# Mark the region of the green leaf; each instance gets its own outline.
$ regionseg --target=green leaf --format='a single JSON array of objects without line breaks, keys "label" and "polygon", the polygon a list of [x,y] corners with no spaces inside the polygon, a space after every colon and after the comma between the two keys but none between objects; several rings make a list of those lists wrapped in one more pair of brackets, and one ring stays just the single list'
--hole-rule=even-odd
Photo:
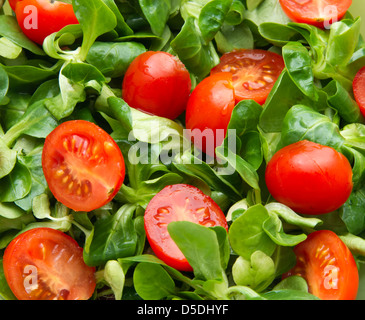
[{"label": "green leaf", "polygon": [[290,42],[284,46],[282,50],[284,62],[289,74],[289,75],[296,84],[301,91],[307,96],[313,100],[318,100],[318,94],[316,88],[314,84],[314,78],[312,70],[312,61],[308,51],[301,43],[297,42]]},{"label": "green leaf", "polygon": [[289,145],[301,140],[307,140],[331,147],[340,151],[345,139],[341,136],[339,128],[337,124],[331,121],[331,119],[325,115],[323,115],[309,107],[302,105],[294,105],[288,112],[284,120],[282,129],[281,142],[283,146]]},{"label": "green leaf", "polygon": [[123,76],[131,62],[139,55],[146,51],[145,47],[142,44],[134,42],[124,42],[120,43],[110,42],[95,42],[90,49],[86,58],[87,62],[93,65],[101,71],[105,76],[114,78]]},{"label": "green leaf", "polygon": [[109,260],[113,260],[124,257],[134,255],[137,248],[137,243],[139,240],[139,236],[135,227],[135,223],[134,214],[136,207],[135,205],[127,204],[121,207],[115,214],[108,216],[97,221],[94,225],[94,233],[88,252],[84,253],[85,262],[89,265],[97,266],[107,262]]},{"label": "green leaf", "polygon": [[79,55],[81,60],[84,61],[85,60],[90,48],[98,37],[114,29],[117,25],[117,20],[115,15],[111,9],[101,0],[73,0],[73,7],[75,11],[76,16],[79,22],[82,27],[83,33],[83,40],[80,53]]},{"label": "green leaf", "polygon": [[0,137],[0,179],[9,174],[13,169],[16,163],[17,156],[17,152],[7,147],[7,146]]},{"label": "green leaf", "polygon": [[268,256],[264,253],[260,251],[255,251],[251,256],[250,260],[245,260],[243,257],[239,256],[236,260],[232,267],[232,275],[234,280],[237,285],[243,286],[247,286],[253,289],[258,292],[260,292],[267,288],[275,278],[275,266],[273,260]]},{"label": "green leaf", "polygon": [[185,22],[181,30],[171,43],[172,48],[189,71],[201,79],[208,75],[213,67],[219,63],[219,58],[214,48],[212,43],[206,44],[202,38],[198,29],[195,24],[195,18],[189,17]]},{"label": "green leaf", "polygon": [[266,220],[265,220],[263,224],[263,228],[268,236],[278,245],[281,246],[294,246],[305,240],[307,237],[304,233],[296,235],[288,234],[283,231],[281,220],[275,215],[270,214],[270,217]]},{"label": "green leaf", "polygon": [[223,272],[221,260],[220,247],[218,242],[216,233],[211,229],[189,221],[174,221],[168,224],[168,231],[171,237],[175,242],[193,268],[195,277],[202,280],[218,280],[222,279]]},{"label": "green leaf", "polygon": [[136,267],[133,274],[133,281],[135,289],[139,296],[145,300],[160,300],[166,297],[175,293],[175,284],[173,280],[168,273],[163,267],[158,264],[151,263],[141,262]]},{"label": "green leaf", "polygon": [[17,161],[15,165],[13,170],[6,176],[0,180],[0,202],[13,202],[23,198],[30,192],[32,181],[30,173],[27,167],[26,167]]},{"label": "green leaf", "polygon": [[198,22],[199,28],[205,41],[207,43],[213,39],[215,35],[221,28],[232,3],[232,0],[214,0],[207,3],[202,9],[199,16]]},{"label": "green leaf", "polygon": [[153,0],[138,0],[141,9],[145,17],[149,23],[154,34],[161,36],[165,28],[166,23],[169,17],[171,6],[171,1],[167,0],[161,0],[157,2]]},{"label": "green leaf", "polygon": [[104,277],[109,286],[112,288],[114,294],[115,300],[121,300],[122,298],[125,281],[125,275],[122,266],[115,260],[109,260],[106,264],[104,270]]},{"label": "green leaf", "polygon": [[272,241],[263,228],[263,223],[269,218],[269,214],[265,207],[260,204],[248,208],[241,216],[234,220],[229,230],[229,238],[232,249],[239,255],[249,261],[253,252],[259,250],[270,256],[272,255],[277,245]]}]

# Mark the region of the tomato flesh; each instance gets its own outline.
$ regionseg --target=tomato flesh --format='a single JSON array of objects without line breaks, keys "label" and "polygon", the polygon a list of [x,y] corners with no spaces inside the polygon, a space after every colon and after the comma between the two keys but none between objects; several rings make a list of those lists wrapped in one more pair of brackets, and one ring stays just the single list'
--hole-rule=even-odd
[{"label": "tomato flesh", "polygon": [[247,50],[249,49],[240,49],[224,54],[221,58],[221,62],[211,70],[211,75],[220,72],[228,72],[232,74],[232,79],[236,101],[236,103],[245,99],[251,99],[262,105],[266,100],[277,79],[281,73],[285,66],[283,59],[281,56],[273,52],[257,49]]},{"label": "tomato flesh", "polygon": [[96,285],[94,275],[95,269],[86,265],[83,259],[82,249],[74,239],[60,231],[49,228],[36,228],[25,232],[16,237],[7,247],[4,254],[3,263],[5,276],[10,288],[18,300],[88,300],[92,295]]},{"label": "tomato flesh", "polygon": [[186,111],[186,128],[191,131],[191,137],[196,147],[211,156],[214,156],[216,147],[222,144],[223,142],[235,103],[234,89],[232,83],[232,75],[229,73],[221,72],[209,76],[199,83],[193,91],[189,99]]},{"label": "tomato flesh", "polygon": [[352,179],[352,168],[346,157],[332,148],[308,141],[304,140],[285,147],[276,152],[268,164],[265,173],[265,178],[267,187],[274,199],[288,206],[298,213],[315,215],[328,213],[337,209],[345,203],[352,191],[353,184]]},{"label": "tomato flesh", "polygon": [[191,81],[189,73],[181,61],[176,57],[166,52],[158,52],[149,51],[140,55],[134,59],[128,68],[124,77],[122,87],[122,97],[130,106],[146,113],[175,120],[185,109],[190,94],[191,86]]},{"label": "tomato flesh", "polygon": [[218,205],[212,199],[197,188],[186,184],[179,184],[166,187],[161,191],[151,200],[146,209],[144,217],[144,221],[147,238],[152,249],[158,258],[162,260],[168,265],[181,271],[193,271],[187,260],[170,236],[167,229],[167,225],[173,221],[189,221],[209,227],[218,226],[223,226],[228,232],[228,225],[224,214]]},{"label": "tomato flesh", "polygon": [[68,207],[76,211],[91,211],[100,207],[111,201],[120,188],[124,180],[125,174],[125,168],[124,159],[119,147],[109,134],[94,124],[90,122],[82,120],[66,121],[60,125],[47,136],[43,149],[42,160],[43,171],[48,184],[49,188],[56,199]]},{"label": "tomato flesh", "polygon": [[357,73],[353,81],[353,91],[355,99],[360,109],[362,115],[365,117],[365,67],[362,67]]},{"label": "tomato flesh", "polygon": [[65,26],[79,23],[74,12],[72,4],[64,3],[59,1],[41,0],[23,0],[15,2],[15,12],[18,23],[24,34],[30,39],[40,45],[42,45],[45,38],[51,34],[59,31]]},{"label": "tomato flesh", "polygon": [[334,232],[327,230],[320,230],[309,234],[306,240],[296,246],[294,250],[297,257],[297,265],[282,277],[286,278],[287,276],[297,275],[301,276],[307,280],[309,292],[323,300],[354,300],[357,294],[359,283],[359,276],[357,266],[351,252],[338,236]]},{"label": "tomato flesh", "polygon": [[341,19],[352,4],[352,0],[279,0],[283,10],[291,20],[300,23],[305,23],[313,25],[320,28],[327,28],[333,23]]}]

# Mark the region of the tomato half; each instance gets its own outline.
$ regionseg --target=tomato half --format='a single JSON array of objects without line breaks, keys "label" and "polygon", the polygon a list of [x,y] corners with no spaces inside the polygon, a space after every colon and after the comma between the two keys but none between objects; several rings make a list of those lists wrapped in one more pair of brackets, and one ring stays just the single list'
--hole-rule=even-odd
[{"label": "tomato half", "polygon": [[191,131],[191,137],[196,147],[214,157],[215,151],[215,147],[221,145],[224,139],[235,103],[234,89],[232,83],[232,76],[230,73],[220,72],[209,76],[200,82],[193,91],[188,102],[186,112],[186,128]]},{"label": "tomato half", "polygon": [[294,249],[297,259],[296,266],[283,276],[284,278],[294,275],[299,275],[307,280],[309,292],[323,300],[354,300],[357,294],[359,283],[359,276],[357,267],[353,256],[349,249],[343,242],[334,232],[327,230],[320,230],[309,234],[306,240],[297,245]]},{"label": "tomato half", "polygon": [[365,116],[365,67],[362,67],[357,73],[353,81],[353,91],[355,99],[358,105],[363,116]]},{"label": "tomato half", "polygon": [[149,51],[140,55],[134,59],[128,68],[124,77],[122,87],[122,97],[130,106],[134,108],[150,114],[171,119],[175,119],[186,109],[186,105],[190,94],[191,86],[191,82],[190,75],[182,62],[176,57],[166,52],[158,52]]},{"label": "tomato half", "polygon": [[56,199],[68,207],[76,211],[91,211],[100,207],[111,201],[120,188],[124,180],[125,174],[125,168],[124,159],[120,149],[116,143],[109,134],[96,125],[90,122],[82,120],[74,120],[65,122],[60,125],[48,135],[45,141],[42,157],[42,165],[44,174],[50,190]]},{"label": "tomato half", "polygon": [[332,148],[308,141],[304,140],[285,147],[276,152],[267,165],[265,176],[267,187],[274,199],[288,206],[298,213],[307,214],[321,214],[328,213],[337,209],[345,203],[352,191],[353,184],[352,179],[352,168],[349,162],[345,156]]},{"label": "tomato half", "polygon": [[19,300],[88,300],[92,295],[96,285],[94,275],[95,269],[86,265],[83,259],[83,250],[73,238],[58,230],[47,228],[35,228],[20,234],[15,239],[10,242],[5,251],[3,259],[4,274],[11,290]]},{"label": "tomato half", "polygon": [[302,23],[310,24],[320,28],[329,27],[333,23],[341,19],[352,4],[352,0],[280,0],[281,7],[288,17],[295,22]]},{"label": "tomato half", "polygon": [[60,30],[64,27],[71,24],[77,24],[79,23],[74,12],[72,4],[64,3],[59,1],[41,0],[23,0],[21,1],[17,1],[15,5],[15,12],[18,23],[24,34],[30,39],[38,44],[42,45],[45,38],[51,34]]},{"label": "tomato half", "polygon": [[152,249],[158,258],[162,260],[168,265],[181,271],[192,271],[192,268],[180,250],[170,236],[167,229],[167,225],[173,221],[189,221],[209,227],[216,226],[222,226],[228,231],[227,221],[224,214],[218,205],[212,199],[197,188],[186,184],[169,185],[159,192],[149,203],[146,209],[144,217],[144,222],[147,238]]},{"label": "tomato half", "polygon": [[230,72],[232,75],[233,86],[235,92],[236,102],[246,99],[251,99],[262,105],[266,100],[275,83],[285,66],[283,58],[278,54],[272,52],[259,49],[254,49],[250,50],[246,49],[240,49],[224,54],[221,58],[221,62],[211,70],[211,74],[222,72]]}]

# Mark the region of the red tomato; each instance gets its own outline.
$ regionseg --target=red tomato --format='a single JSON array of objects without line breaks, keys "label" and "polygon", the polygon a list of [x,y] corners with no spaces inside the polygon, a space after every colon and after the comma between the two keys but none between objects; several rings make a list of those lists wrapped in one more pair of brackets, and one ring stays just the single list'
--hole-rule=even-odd
[{"label": "red tomato", "polygon": [[167,229],[167,225],[173,221],[189,221],[209,227],[216,226],[222,226],[228,231],[227,221],[224,214],[218,205],[212,199],[197,188],[186,184],[179,184],[166,187],[155,196],[149,203],[146,209],[144,217],[144,221],[147,238],[152,249],[158,258],[162,260],[168,265],[181,271],[192,271],[192,268],[180,250],[170,236]]},{"label": "red tomato", "polygon": [[362,67],[357,73],[353,81],[353,91],[355,99],[358,105],[363,116],[365,116],[365,67]]},{"label": "red tomato", "polygon": [[13,11],[14,9],[15,11],[16,3],[23,0],[8,0],[9,4]]},{"label": "red tomato", "polygon": [[79,23],[75,15],[72,5],[58,1],[42,0],[24,0],[20,1],[17,1],[15,7],[15,12],[18,23],[24,34],[30,39],[38,44],[42,45],[45,38],[49,35],[60,30],[64,27],[71,24],[77,24]]},{"label": "red tomato", "polygon": [[74,239],[60,231],[49,228],[35,228],[20,234],[9,244],[5,251],[3,259],[3,264],[5,276],[10,288],[18,300],[88,300],[92,295],[96,285],[94,275],[95,269],[86,265],[83,259],[83,253],[82,249]]},{"label": "red tomato", "polygon": [[129,66],[124,77],[122,87],[122,97],[130,106],[134,108],[150,114],[171,119],[175,119],[186,109],[186,105],[190,94],[191,86],[191,81],[189,73],[181,61],[176,57],[166,52],[158,52],[148,51],[138,56]]},{"label": "red tomato", "polygon": [[280,149],[272,158],[267,165],[265,176],[267,186],[272,196],[278,201],[288,206],[298,213],[307,214],[324,214],[335,210],[345,203],[352,191],[353,184],[352,179],[352,169],[350,164],[346,157],[332,148],[308,141],[303,140]]},{"label": "red tomato", "polygon": [[250,50],[246,49],[241,49],[222,55],[220,64],[219,64],[211,70],[211,74],[219,72],[228,72],[232,73],[233,84],[235,92],[236,102],[246,99],[251,99],[262,105],[266,100],[275,83],[285,66],[283,58],[278,54],[268,51],[257,49]]},{"label": "red tomato", "polygon": [[56,199],[68,207],[76,211],[91,211],[100,207],[111,201],[123,183],[125,175],[125,168],[124,159],[119,147],[113,139],[103,130],[94,124],[90,122],[82,120],[66,121],[60,125],[48,135],[45,141],[42,157],[42,165],[45,177],[48,183],[50,189]]},{"label": "red tomato", "polygon": [[215,147],[221,145],[224,139],[235,103],[234,89],[232,83],[232,76],[230,73],[222,72],[209,76],[199,83],[193,91],[189,99],[186,111],[186,128],[191,130],[191,136],[196,147],[210,155],[214,156]]},{"label": "red tomato", "polygon": [[327,230],[320,230],[309,234],[306,240],[297,245],[294,249],[297,259],[297,263],[295,267],[283,276],[284,278],[294,275],[299,275],[306,279],[308,284],[309,292],[323,300],[353,300],[356,298],[359,284],[359,275],[356,263],[351,252],[338,236],[334,232]]},{"label": "red tomato", "polygon": [[352,4],[352,0],[279,0],[283,10],[291,20],[300,23],[305,23],[313,25],[320,28],[329,27],[333,23],[341,19]]}]

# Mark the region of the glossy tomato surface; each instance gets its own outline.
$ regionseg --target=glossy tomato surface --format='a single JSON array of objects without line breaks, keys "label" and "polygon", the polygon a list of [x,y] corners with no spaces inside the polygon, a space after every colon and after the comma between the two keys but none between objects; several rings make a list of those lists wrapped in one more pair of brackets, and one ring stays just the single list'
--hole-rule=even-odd
[{"label": "glossy tomato surface", "polygon": [[120,188],[124,180],[125,174],[125,166],[123,156],[119,147],[109,134],[96,125],[90,122],[82,120],[75,120],[64,122],[48,135],[45,141],[42,157],[42,163],[43,171],[49,187],[56,199],[68,207],[76,211],[91,211],[100,207],[111,201]]},{"label": "glossy tomato surface", "polygon": [[224,54],[221,58],[221,62],[211,70],[211,74],[222,72],[228,72],[232,74],[232,79],[236,101],[237,102],[246,99],[251,99],[262,105],[266,100],[276,81],[285,67],[283,58],[278,54],[269,51],[257,49],[247,50],[249,49],[241,49]]},{"label": "glossy tomato surface", "polygon": [[362,67],[357,73],[353,81],[353,91],[355,99],[358,105],[363,116],[365,116],[365,67]]},{"label": "glossy tomato surface", "polygon": [[337,209],[345,203],[352,191],[353,184],[352,179],[352,168],[346,157],[332,148],[308,141],[304,140],[285,147],[281,149],[272,157],[267,166],[265,176],[267,186],[272,196],[278,201],[288,206],[298,213],[307,214],[321,214],[328,213]]},{"label": "glossy tomato surface", "polygon": [[186,184],[169,185],[158,193],[150,202],[147,207],[145,212],[144,221],[147,238],[152,249],[158,258],[162,260],[168,265],[181,271],[192,271],[192,268],[180,250],[170,236],[167,229],[168,224],[173,221],[190,221],[207,227],[218,226],[222,226],[228,231],[227,221],[224,214],[218,205],[212,199],[197,188]]},{"label": "glossy tomato surface", "polygon": [[189,73],[181,61],[176,57],[166,52],[159,52],[149,51],[140,55],[134,59],[128,68],[124,77],[122,87],[122,97],[129,105],[134,108],[150,114],[171,119],[175,119],[186,109],[186,105],[190,94],[191,86],[191,81]]},{"label": "glossy tomato surface", "polygon": [[3,264],[5,276],[10,288],[18,300],[88,300],[92,295],[96,285],[94,275],[95,269],[86,265],[83,259],[83,253],[82,249],[74,239],[62,232],[51,228],[36,228],[24,232],[11,241],[5,251],[3,259]]},{"label": "glossy tomato surface", "polygon": [[309,292],[323,300],[354,300],[357,295],[359,283],[359,276],[357,266],[351,252],[343,242],[334,232],[327,230],[320,230],[309,234],[306,240],[297,245],[294,249],[297,258],[297,262],[296,266],[283,276],[285,277],[295,275],[299,275],[307,280]]},{"label": "glossy tomato surface", "polygon": [[16,4],[18,2],[23,0],[8,0],[10,6],[12,10],[15,10]]},{"label": "glossy tomato surface", "polygon": [[279,0],[283,10],[291,20],[300,23],[305,23],[313,25],[320,28],[329,28],[331,24],[340,20],[352,4],[352,0]]},{"label": "glossy tomato surface", "polygon": [[28,38],[41,45],[42,45],[45,38],[49,35],[60,30],[67,25],[78,24],[78,22],[71,4],[65,3],[59,1],[41,0],[22,0],[15,3],[15,12],[18,23],[23,32]]},{"label": "glossy tomato surface", "polygon": [[186,128],[191,131],[191,137],[196,147],[214,157],[216,147],[222,144],[225,136],[235,103],[234,89],[232,83],[232,76],[230,73],[222,72],[209,76],[200,82],[193,91],[189,99],[186,111]]}]

